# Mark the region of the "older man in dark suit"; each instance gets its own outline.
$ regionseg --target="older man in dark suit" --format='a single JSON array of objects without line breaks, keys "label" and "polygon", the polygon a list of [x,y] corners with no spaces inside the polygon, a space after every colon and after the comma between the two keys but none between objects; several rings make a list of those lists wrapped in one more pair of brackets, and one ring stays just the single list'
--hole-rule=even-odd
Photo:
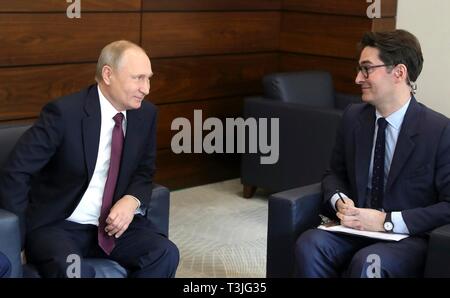
[{"label": "older man in dark suit", "polygon": [[68,267],[77,255],[81,260],[81,277],[93,277],[94,269],[82,262],[82,257],[100,257],[109,258],[116,261],[130,272],[131,277],[173,277],[180,259],[177,247],[164,236],[157,233],[155,228],[142,215],[144,209],[149,203],[155,163],[157,110],[155,106],[143,98],[149,93],[152,73],[150,60],[143,49],[129,41],[117,41],[108,45],[102,50],[97,64],[96,77],[97,84],[77,93],[63,97],[46,105],[35,124],[19,141],[10,159],[6,164],[0,177],[0,197],[2,207],[19,215],[28,261],[36,265],[44,277],[66,277]]},{"label": "older man in dark suit", "polygon": [[411,236],[398,242],[390,242],[333,233],[320,230],[309,230],[302,234],[297,241],[296,252],[298,275],[302,277],[334,277],[338,276],[363,277],[417,277],[423,274],[427,245],[427,232],[450,222],[450,128],[449,119],[417,102],[414,96],[415,82],[421,72],[423,61],[420,45],[415,36],[403,29],[391,32],[367,33],[361,41],[361,51],[356,82],[361,86],[363,103],[350,106],[345,112],[338,132],[329,170],[322,181],[324,197],[324,211],[340,220],[342,225],[359,230],[403,233]]}]

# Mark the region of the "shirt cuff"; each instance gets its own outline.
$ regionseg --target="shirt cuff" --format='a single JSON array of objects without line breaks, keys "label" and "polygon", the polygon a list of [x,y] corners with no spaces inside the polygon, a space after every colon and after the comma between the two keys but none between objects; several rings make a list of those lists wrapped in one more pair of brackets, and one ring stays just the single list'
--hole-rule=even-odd
[{"label": "shirt cuff", "polygon": [[128,196],[130,196],[137,201],[138,205],[136,209],[139,209],[141,205],[140,199],[139,201],[136,197],[135,197],[131,195]]},{"label": "shirt cuff", "polygon": [[141,204],[140,200],[135,197],[131,195],[130,196],[138,202],[138,207],[136,209],[134,214],[139,214],[144,215],[145,213],[143,209],[142,211]]},{"label": "shirt cuff", "polygon": [[336,203],[339,198],[340,200],[339,194],[343,197],[341,198],[347,198],[349,197],[344,194],[345,193],[336,193],[331,197],[330,202],[331,204],[333,209],[336,211],[337,211],[336,207]]},{"label": "shirt cuff", "polygon": [[391,215],[391,219],[394,226],[393,232],[396,233],[404,234],[408,234],[409,235],[410,233],[406,225],[402,216],[401,212],[392,212]]}]

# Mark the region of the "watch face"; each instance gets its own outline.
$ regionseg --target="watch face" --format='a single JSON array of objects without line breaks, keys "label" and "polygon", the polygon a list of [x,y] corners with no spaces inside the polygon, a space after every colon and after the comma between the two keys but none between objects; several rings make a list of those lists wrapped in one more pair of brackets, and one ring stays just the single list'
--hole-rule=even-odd
[{"label": "watch face", "polygon": [[393,227],[393,224],[390,222],[385,222],[384,225],[384,229],[387,231],[392,231]]}]

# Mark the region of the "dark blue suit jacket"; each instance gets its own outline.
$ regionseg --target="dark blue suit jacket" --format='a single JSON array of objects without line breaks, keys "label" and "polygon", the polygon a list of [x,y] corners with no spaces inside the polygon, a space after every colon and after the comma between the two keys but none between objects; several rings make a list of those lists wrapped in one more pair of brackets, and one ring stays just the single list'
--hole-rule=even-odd
[{"label": "dark blue suit jacket", "polygon": [[[63,97],[46,105],[42,110],[38,120],[19,140],[12,155],[4,167],[0,179],[0,196],[2,208],[9,210],[19,215],[23,238],[26,225],[27,233],[41,226],[63,220],[71,215],[88,186],[93,174],[97,157],[101,124],[101,113],[97,85],[93,85],[77,93]],[[127,193],[139,199],[143,207],[150,203],[152,180],[155,167],[157,109],[149,101],[143,101],[140,109],[127,111],[127,127],[119,175],[113,200],[115,202]]]},{"label": "dark blue suit jacket", "polygon": [[[419,103],[413,97],[404,118],[397,142],[385,189],[383,208],[387,211],[402,211],[402,215],[409,230],[412,235],[423,233],[450,222],[450,128],[449,119]],[[343,116],[342,124],[338,131],[334,150],[331,159],[330,168],[325,175],[322,184],[324,195],[324,208],[331,214],[331,207],[328,201],[338,188],[354,200],[356,207],[365,207],[367,183],[375,125],[375,108],[368,104],[356,104],[348,107]]]}]

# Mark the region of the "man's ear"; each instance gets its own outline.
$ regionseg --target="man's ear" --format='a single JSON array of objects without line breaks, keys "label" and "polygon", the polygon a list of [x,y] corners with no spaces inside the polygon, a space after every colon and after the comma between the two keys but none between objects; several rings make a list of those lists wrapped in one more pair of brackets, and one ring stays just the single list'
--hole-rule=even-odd
[{"label": "man's ear", "polygon": [[397,80],[402,81],[406,81],[408,77],[408,73],[407,68],[404,64],[399,64],[395,67],[394,71],[394,75]]},{"label": "man's ear", "polygon": [[102,69],[102,77],[105,84],[109,86],[111,82],[112,68],[108,65],[104,65]]}]

